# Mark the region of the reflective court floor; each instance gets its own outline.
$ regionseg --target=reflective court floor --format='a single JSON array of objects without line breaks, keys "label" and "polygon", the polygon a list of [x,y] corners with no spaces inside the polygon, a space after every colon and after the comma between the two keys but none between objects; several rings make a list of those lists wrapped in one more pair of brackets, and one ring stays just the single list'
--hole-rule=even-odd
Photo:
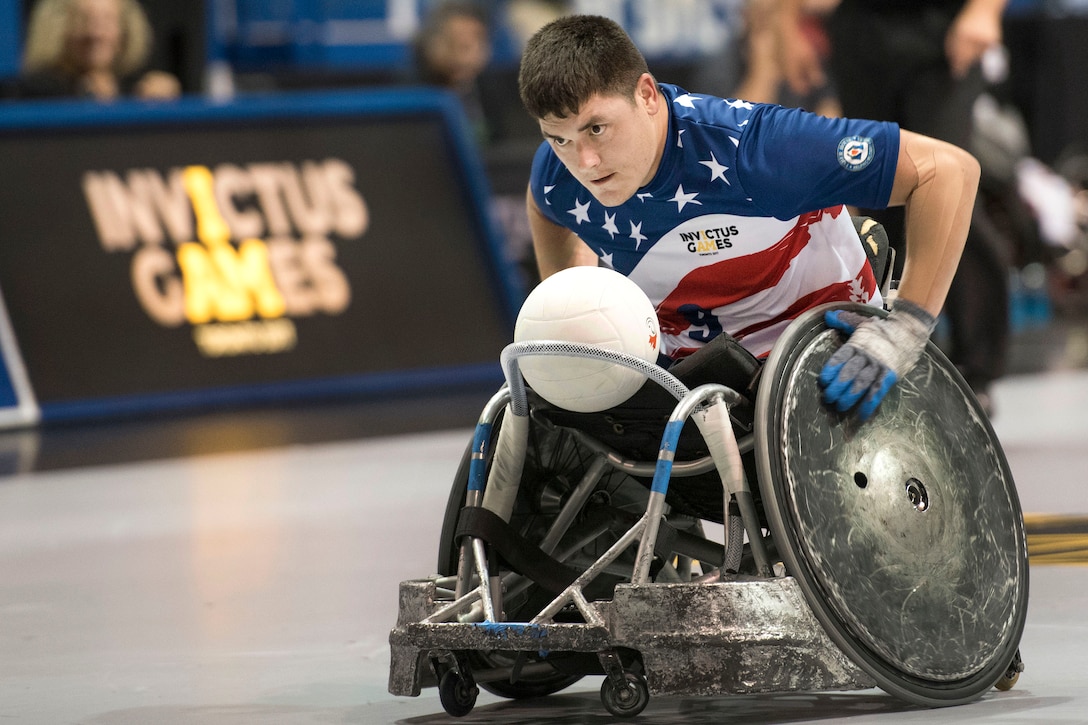
[{"label": "reflective court floor", "polygon": [[[444,713],[433,688],[414,699],[387,695],[388,632],[395,623],[398,581],[434,572],[438,531],[450,483],[486,393],[408,408],[399,403],[181,417],[164,421],[0,434],[4,475],[0,477],[0,723],[126,725],[150,723],[282,724],[613,723],[599,701],[600,678],[588,678],[566,692],[537,700],[505,701],[483,693],[471,714],[456,721]],[[1028,518],[1032,558],[1030,606],[1022,650],[1027,669],[1011,692],[992,692],[975,704],[934,711],[908,706],[878,691],[731,697],[654,698],[637,723],[1088,723],[1088,571],[1084,527],[1088,506],[1088,370],[1010,375],[995,388],[995,428],[1005,448]]]}]

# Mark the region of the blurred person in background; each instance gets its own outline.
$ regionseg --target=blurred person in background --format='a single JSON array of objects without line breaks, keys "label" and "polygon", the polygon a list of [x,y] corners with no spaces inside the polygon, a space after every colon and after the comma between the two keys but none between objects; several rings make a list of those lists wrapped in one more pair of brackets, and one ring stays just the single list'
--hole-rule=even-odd
[{"label": "blurred person in background", "polygon": [[488,17],[484,9],[475,3],[461,0],[448,0],[434,5],[426,15],[413,43],[414,69],[418,81],[454,92],[460,100],[477,141],[485,146],[490,137],[490,129],[480,96],[479,78],[491,59],[491,47]]},{"label": "blurred person in background", "polygon": [[[973,106],[985,88],[980,62],[986,52],[999,47],[1002,39],[1002,18],[1007,0],[842,0],[825,21],[831,43],[828,67],[844,116],[894,121],[904,128],[969,149],[973,125]],[[1005,373],[1009,339],[1009,272],[1006,240],[984,224],[974,223],[945,305],[944,317],[948,324],[947,353],[986,408],[990,409],[989,385]],[[782,72],[793,92],[803,94],[828,81],[818,49],[808,39],[801,23],[804,0],[783,0],[778,20]],[[902,213],[863,210],[883,222],[894,245],[902,238]]]},{"label": "blurred person in background", "polygon": [[548,23],[573,11],[570,0],[508,0],[503,6],[503,20],[513,33],[519,52],[523,50],[526,43],[539,29]]},{"label": "blurred person in background", "polygon": [[[706,93],[728,98],[737,98],[756,103],[775,103],[789,107],[798,107],[825,116],[842,116],[833,84],[824,77],[808,85],[802,93],[795,93],[785,78],[778,49],[778,14],[780,10],[780,0],[745,0],[740,16],[744,26],[732,41],[724,43],[722,49],[701,61],[691,84]],[[807,41],[818,55],[818,63],[829,53],[829,43],[823,24],[824,16],[837,4],[837,0],[802,0],[797,22]]]},{"label": "blurred person in background", "polygon": [[145,70],[152,44],[152,32],[146,14],[136,0],[38,0],[29,19],[21,76],[16,83],[14,95],[20,98],[75,97],[106,101],[126,96],[147,99],[170,99],[181,95],[180,83],[176,77],[163,71]]}]

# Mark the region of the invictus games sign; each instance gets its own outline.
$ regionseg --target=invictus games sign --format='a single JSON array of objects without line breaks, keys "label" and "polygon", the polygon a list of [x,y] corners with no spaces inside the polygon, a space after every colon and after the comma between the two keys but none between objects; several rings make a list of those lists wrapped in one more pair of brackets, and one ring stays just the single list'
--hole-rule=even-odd
[{"label": "invictus games sign", "polygon": [[212,106],[189,100],[173,106],[40,104],[0,118],[0,285],[15,343],[3,346],[4,360],[20,359],[43,413],[93,415],[95,406],[210,400],[257,390],[272,398],[294,386],[397,390],[469,380],[501,380],[497,356],[508,340],[519,298],[487,219],[485,189],[452,99],[438,93],[385,91],[381,93],[320,95]]},{"label": "invictus games sign", "polygon": [[163,327],[192,326],[194,343],[206,357],[279,352],[293,348],[298,342],[293,318],[343,314],[351,299],[351,283],[337,262],[337,247],[330,235],[351,242],[360,241],[368,227],[368,207],[355,185],[355,170],[342,159],[331,158],[320,161],[257,163],[244,166],[223,163],[213,169],[197,165],[161,172],[154,169],[131,169],[121,174],[109,170],[84,173],[83,188],[103,251],[131,256],[132,291],[148,316]]}]

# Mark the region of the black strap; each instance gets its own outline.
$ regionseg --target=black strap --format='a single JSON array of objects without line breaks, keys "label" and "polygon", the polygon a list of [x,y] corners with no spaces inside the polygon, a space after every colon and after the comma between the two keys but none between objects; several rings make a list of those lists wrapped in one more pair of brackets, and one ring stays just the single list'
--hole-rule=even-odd
[{"label": "black strap", "polygon": [[529,578],[546,589],[557,594],[566,589],[581,573],[550,556],[517,532],[505,521],[489,510],[482,507],[470,506],[462,509],[455,532],[458,541],[463,535],[482,539],[493,547],[513,570]]},{"label": "black strap", "polygon": [[[454,536],[458,540],[465,536],[478,538],[488,543],[502,558],[511,569],[529,578],[542,587],[557,594],[565,590],[582,572],[565,564],[544,552],[538,546],[521,535],[509,524],[491,511],[482,507],[470,506],[461,510]],[[660,525],[654,552],[660,560],[668,558],[675,548],[677,531],[663,520]],[[601,517],[629,528],[639,519],[635,515],[603,507],[590,507],[583,519]]]}]

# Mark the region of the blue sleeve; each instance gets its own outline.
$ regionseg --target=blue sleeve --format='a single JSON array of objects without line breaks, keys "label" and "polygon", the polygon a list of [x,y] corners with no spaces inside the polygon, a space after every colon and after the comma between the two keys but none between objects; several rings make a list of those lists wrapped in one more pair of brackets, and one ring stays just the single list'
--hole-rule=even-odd
[{"label": "blue sleeve", "polygon": [[894,123],[824,117],[801,110],[770,105],[757,107],[740,138],[737,151],[737,174],[746,192],[760,211],[781,219],[788,219],[803,213],[841,204],[870,208],[885,208],[890,198],[899,153],[899,127]]}]

